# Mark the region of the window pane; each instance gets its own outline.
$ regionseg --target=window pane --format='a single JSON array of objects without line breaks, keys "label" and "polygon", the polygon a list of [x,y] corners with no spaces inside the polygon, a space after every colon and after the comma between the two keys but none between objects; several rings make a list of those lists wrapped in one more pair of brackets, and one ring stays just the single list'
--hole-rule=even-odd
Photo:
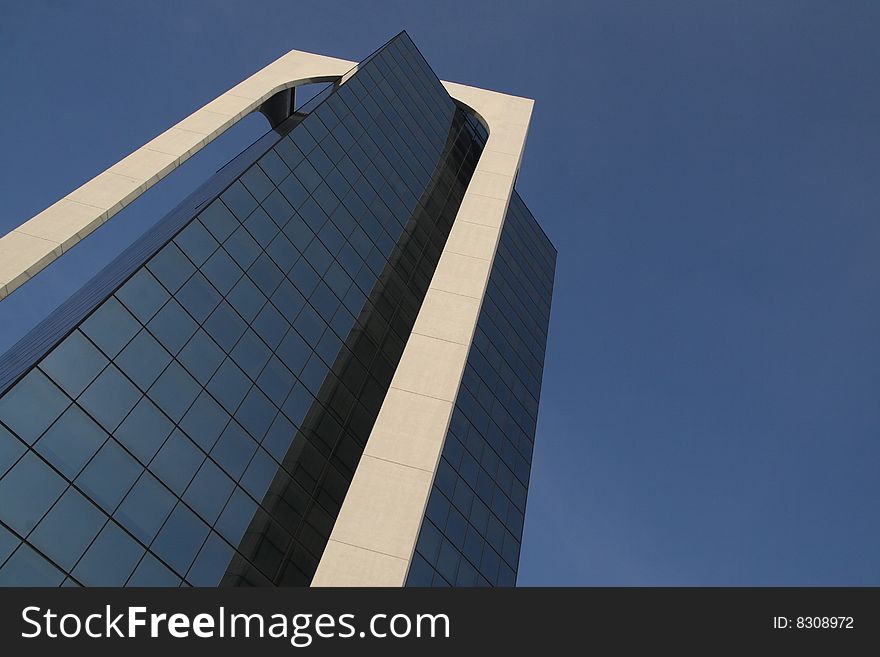
[{"label": "window pane", "polygon": [[236,480],[240,477],[250,460],[256,448],[256,442],[235,422],[231,422],[224,431],[211,453],[212,457]]},{"label": "window pane", "polygon": [[290,329],[284,337],[276,351],[278,356],[289,370],[295,374],[299,374],[313,351],[296,330]]},{"label": "window pane", "polygon": [[23,443],[19,440],[4,427],[0,425],[0,479],[6,473],[24,452],[26,448]]},{"label": "window pane", "polygon": [[178,494],[182,494],[205,458],[204,454],[180,430],[175,430],[150,465],[150,470],[166,485]]},{"label": "window pane", "polygon": [[212,378],[208,385],[208,389],[213,395],[224,407],[228,412],[233,413],[251,386],[251,382],[241,370],[236,366],[232,360],[227,358]]},{"label": "window pane", "polygon": [[106,440],[108,434],[76,405],[71,405],[59,419],[36,444],[36,450],[65,475],[72,480]]},{"label": "window pane", "polygon": [[141,269],[115,294],[125,305],[142,323],[146,323],[165,303],[169,297],[168,293],[148,270]]},{"label": "window pane", "polygon": [[283,272],[278,268],[267,254],[263,253],[257,259],[247,273],[265,295],[271,296],[280,283],[284,276]]},{"label": "window pane", "polygon": [[186,577],[187,581],[194,586],[213,587],[219,584],[229,564],[233,551],[231,547],[216,534],[212,532],[205,543]]},{"label": "window pane", "polygon": [[68,484],[32,452],[28,452],[0,481],[0,519],[21,535],[26,536],[50,507],[59,497]]},{"label": "window pane", "polygon": [[249,392],[236,412],[235,416],[239,423],[259,442],[268,429],[277,412],[276,408],[266,396],[255,386]]},{"label": "window pane", "polygon": [[168,366],[149,391],[149,396],[173,421],[178,422],[195,399],[201,389],[197,382],[186,372],[182,366],[175,361]]},{"label": "window pane", "polygon": [[256,500],[262,500],[272,480],[279,468],[278,463],[268,455],[268,453],[262,449],[258,449],[241,480],[241,484]]},{"label": "window pane", "polygon": [[202,385],[206,384],[222,361],[225,356],[220,347],[200,328],[193,336],[177,357],[187,369]]},{"label": "window pane", "polygon": [[0,525],[0,564],[2,564],[21,542],[20,539],[2,525]]},{"label": "window pane", "polygon": [[263,204],[269,216],[277,227],[284,227],[294,215],[294,209],[280,190],[275,190],[268,197]]},{"label": "window pane", "polygon": [[230,351],[246,329],[246,325],[229,304],[222,302],[205,323],[205,330],[225,351]]},{"label": "window pane", "polygon": [[238,225],[238,222],[231,212],[222,201],[218,199],[211,203],[199,216],[200,220],[218,241],[223,242],[235,229]]},{"label": "window pane", "polygon": [[203,322],[221,300],[220,295],[200,272],[196,272],[184,285],[178,292],[176,297],[184,308],[199,322]]},{"label": "window pane", "polygon": [[82,324],[81,329],[109,358],[114,358],[141,327],[136,320],[115,297],[110,297]]},{"label": "window pane", "polygon": [[73,571],[75,577],[87,586],[100,586],[117,587],[125,584],[145,550],[140,546],[116,524],[111,521],[104,528]]},{"label": "window pane", "polygon": [[22,544],[9,559],[0,571],[0,587],[28,586],[55,587],[61,583],[66,575],[26,544]]},{"label": "window pane", "polygon": [[263,447],[279,462],[283,460],[296,433],[296,427],[281,414],[278,414],[264,439],[262,443]]},{"label": "window pane", "polygon": [[241,316],[245,321],[250,322],[254,319],[261,308],[266,302],[266,298],[249,278],[245,276],[241,278],[228,295],[227,300]]},{"label": "window pane", "polygon": [[112,432],[119,424],[140,398],[141,394],[137,389],[112,363],[99,376],[80,397],[79,402],[106,430]]},{"label": "window pane", "polygon": [[208,393],[203,391],[189,409],[181,422],[180,426],[192,440],[208,453],[213,446],[231,417]]},{"label": "window pane", "polygon": [[195,477],[190,484],[183,498],[202,518],[210,524],[215,522],[234,488],[234,483],[217,465],[210,460],[205,460]]},{"label": "window pane", "polygon": [[227,294],[238,279],[243,275],[243,271],[233,260],[225,250],[219,249],[211,256],[201,269],[205,276],[221,294]]},{"label": "window pane", "polygon": [[254,261],[261,251],[259,245],[243,226],[236,230],[233,234],[224,244],[224,248],[237,264],[241,268],[246,270]]},{"label": "window pane", "polygon": [[242,184],[241,182],[236,181],[222,194],[221,198],[224,202],[241,222],[253,211],[257,204],[255,200]]},{"label": "window pane", "polygon": [[195,269],[193,265],[177,246],[172,242],[163,247],[146,265],[153,274],[165,287],[172,294],[176,292],[187,279],[191,276]]},{"label": "window pane", "polygon": [[278,406],[282,405],[295,382],[294,376],[284,365],[278,358],[273,356],[261,373],[257,382],[263,392]]},{"label": "window pane", "polygon": [[69,398],[38,369],[33,369],[0,399],[0,419],[24,440],[29,444],[33,443],[64,410],[70,402]]},{"label": "window pane", "polygon": [[174,426],[148,398],[142,398],[115,433],[115,437],[133,453],[143,463],[149,463]]},{"label": "window pane", "polygon": [[240,488],[236,488],[217,524],[216,528],[230,543],[238,545],[257,508],[256,504]]},{"label": "window pane", "polygon": [[248,218],[244,223],[246,229],[261,248],[265,249],[278,232],[278,228],[262,208],[257,208]]},{"label": "window pane", "polygon": [[191,511],[181,503],[178,503],[162,530],[151,547],[156,554],[170,565],[179,573],[186,573],[202,545],[209,530],[208,526]]},{"label": "window pane", "polygon": [[149,323],[148,327],[158,340],[173,354],[177,354],[183,346],[189,339],[198,327],[196,323],[173,298],[165,305]]},{"label": "window pane", "polygon": [[174,496],[153,476],[148,472],[144,472],[135,485],[127,495],[114,516],[120,523],[140,540],[147,544],[151,542],[168,516],[176,501]]},{"label": "window pane", "polygon": [[76,482],[78,486],[100,505],[107,513],[112,513],[142,471],[142,467],[113,440],[109,440],[87,466]]},{"label": "window pane", "polygon": [[271,192],[274,187],[271,181],[261,168],[255,164],[250,167],[241,177],[241,181],[254,197],[257,201],[261,201]]},{"label": "window pane", "polygon": [[148,389],[171,360],[171,356],[152,336],[147,330],[142,329],[114,361],[143,391]]},{"label": "window pane", "polygon": [[28,540],[44,553],[65,569],[70,570],[103,526],[108,517],[72,487],[68,488],[65,493],[38,525]]},{"label": "window pane", "polygon": [[177,587],[180,583],[180,578],[167,568],[154,556],[151,553],[147,552],[133,573],[126,586],[133,587]]},{"label": "window pane", "polygon": [[260,166],[271,179],[274,184],[277,184],[287,176],[290,172],[288,168],[279,156],[274,150],[269,150],[259,161]]},{"label": "window pane", "polygon": [[213,252],[219,246],[218,242],[214,239],[208,231],[198,220],[194,220],[175,237],[174,241],[196,266],[200,266]]},{"label": "window pane", "polygon": [[278,345],[290,326],[272,304],[266,304],[260,312],[253,324],[254,329],[261,338],[273,349]]},{"label": "window pane", "polygon": [[248,329],[233,350],[231,356],[242,370],[249,375],[252,379],[256,379],[262,369],[272,354],[268,348],[256,334],[250,329]]},{"label": "window pane", "polygon": [[41,363],[41,368],[72,397],[78,396],[98,374],[108,362],[101,352],[78,331],[75,331],[50,352]]}]

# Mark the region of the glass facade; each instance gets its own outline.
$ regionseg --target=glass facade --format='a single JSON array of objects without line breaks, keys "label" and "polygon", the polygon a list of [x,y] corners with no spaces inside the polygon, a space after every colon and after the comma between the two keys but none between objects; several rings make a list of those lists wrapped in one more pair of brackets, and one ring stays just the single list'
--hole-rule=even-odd
[{"label": "glass facade", "polygon": [[[487,135],[482,127],[454,103],[405,33],[389,42],[305,116],[284,123],[255,161],[143,260],[0,396],[0,585],[105,586],[307,585],[312,577],[408,337]],[[495,393],[507,416],[490,415],[514,450],[498,444],[505,470],[500,489],[511,503],[500,517],[518,546],[546,327],[538,316],[548,302],[552,268],[551,248],[537,275],[534,308],[517,297],[536,274],[516,253],[535,242],[524,206],[512,212],[502,240],[505,268],[492,276],[492,308],[480,320],[480,360],[472,351],[466,381],[473,397],[459,399],[454,427],[463,444],[472,449],[463,424],[483,425],[474,413]],[[508,370],[523,378],[504,393],[480,390]],[[512,360],[505,348],[484,344],[517,339],[526,362]],[[443,458],[456,473],[465,466],[451,454],[452,430]],[[506,583],[506,573],[482,571],[490,583]],[[484,430],[488,446],[500,436]],[[506,319],[511,305],[523,317]]]},{"label": "glass facade", "polygon": [[425,514],[407,580],[407,586],[515,586],[541,384],[556,258],[555,250],[517,193],[513,192],[479,318]]}]

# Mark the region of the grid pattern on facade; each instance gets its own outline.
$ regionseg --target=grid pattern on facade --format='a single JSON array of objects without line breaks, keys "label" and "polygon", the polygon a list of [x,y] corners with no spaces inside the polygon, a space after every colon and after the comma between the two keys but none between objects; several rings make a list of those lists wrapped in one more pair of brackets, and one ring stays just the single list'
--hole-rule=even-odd
[{"label": "grid pattern on facade", "polygon": [[407,586],[509,586],[515,585],[539,400],[556,257],[555,250],[519,196],[514,192],[503,228],[468,359],[408,575]]},{"label": "grid pattern on facade", "polygon": [[187,585],[308,583],[408,335],[485,138],[478,125],[458,109],[405,34],[392,40],[178,233],[0,398],[0,585]]}]

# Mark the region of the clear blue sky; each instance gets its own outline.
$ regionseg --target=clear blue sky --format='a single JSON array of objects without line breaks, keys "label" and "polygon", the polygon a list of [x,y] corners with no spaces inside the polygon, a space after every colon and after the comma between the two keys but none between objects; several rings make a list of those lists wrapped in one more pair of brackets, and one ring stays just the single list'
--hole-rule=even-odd
[{"label": "clear blue sky", "polygon": [[[442,78],[536,98],[536,107],[518,188],[559,249],[556,290],[520,572],[520,584],[657,585],[880,584],[880,41],[880,4],[873,2],[744,1],[466,2],[251,2],[7,2],[0,25],[0,78],[17,100],[0,103],[0,233],[10,229],[291,47],[359,60],[401,29],[407,30]],[[134,216],[100,231],[37,281],[32,301],[15,294],[0,304],[3,349],[36,317],[147,224]]]}]

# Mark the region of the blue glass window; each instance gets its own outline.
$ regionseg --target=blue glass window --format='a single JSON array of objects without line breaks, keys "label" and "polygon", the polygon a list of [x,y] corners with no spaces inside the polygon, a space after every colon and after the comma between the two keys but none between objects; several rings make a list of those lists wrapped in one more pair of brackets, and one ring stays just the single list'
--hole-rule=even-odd
[{"label": "blue glass window", "polygon": [[189,409],[179,425],[187,434],[193,440],[208,453],[222,432],[231,417],[210,395],[203,391]]},{"label": "blue glass window", "polygon": [[230,305],[224,302],[217,307],[205,324],[205,329],[222,349],[230,351],[246,329],[246,324]]},{"label": "blue glass window", "polygon": [[79,395],[107,364],[108,360],[81,332],[75,331],[49,353],[41,364],[41,368],[66,392],[73,398]]},{"label": "blue glass window", "polygon": [[167,367],[149,391],[149,396],[170,418],[176,422],[182,418],[186,411],[198,395],[201,389],[197,381],[189,375],[184,368],[175,361]]},{"label": "blue glass window", "polygon": [[241,181],[258,202],[262,202],[274,188],[272,182],[259,166],[253,164],[241,177]]},{"label": "blue glass window", "polygon": [[136,587],[175,587],[179,586],[181,579],[165,566],[154,556],[147,551],[128,581],[127,586]]},{"label": "blue glass window", "polygon": [[69,571],[74,565],[107,521],[107,516],[73,488],[69,488],[42,520],[28,539],[36,547],[58,564]]},{"label": "blue glass window", "polygon": [[73,571],[74,576],[87,586],[122,586],[128,579],[145,550],[117,525],[111,521],[106,524],[104,528]]},{"label": "blue glass window", "polygon": [[247,270],[261,252],[260,244],[258,244],[244,226],[236,230],[233,234],[224,244],[224,248],[235,261],[241,269]]},{"label": "blue glass window", "polygon": [[195,269],[192,263],[174,243],[170,243],[160,250],[150,261],[147,266],[156,278],[172,294],[176,292],[187,279],[191,276]]},{"label": "blue glass window", "polygon": [[232,185],[221,195],[221,199],[239,220],[242,221],[256,208],[257,204],[253,197],[239,181]]},{"label": "blue glass window", "polygon": [[205,385],[219,366],[225,356],[220,347],[200,328],[193,336],[178,356],[179,360],[201,385]]},{"label": "blue glass window", "polygon": [[147,326],[164,347],[173,354],[177,354],[190,338],[198,327],[196,323],[184,309],[173,298],[160,310]]},{"label": "blue glass window", "polygon": [[142,466],[113,440],[109,440],[89,463],[76,480],[77,485],[106,511],[110,514],[115,509],[143,470]]},{"label": "blue glass window", "polygon": [[238,221],[232,213],[222,201],[218,199],[213,202],[199,215],[199,219],[219,242],[224,242],[238,226]]},{"label": "blue glass window", "polygon": [[76,405],[71,405],[52,427],[44,435],[36,444],[36,450],[67,477],[73,480],[106,440],[108,434]]},{"label": "blue glass window", "polygon": [[65,576],[63,572],[59,570],[27,544],[21,544],[14,554],[10,557],[0,570],[0,586],[56,586],[60,585]]},{"label": "blue glass window", "polygon": [[147,269],[141,269],[118,291],[116,295],[134,316],[144,324],[167,302],[169,297],[168,293]]},{"label": "blue glass window", "polygon": [[186,573],[202,545],[209,530],[208,526],[183,504],[178,503],[151,547],[156,554],[179,573]]},{"label": "blue glass window", "polygon": [[0,481],[0,519],[24,537],[32,530],[43,515],[61,495],[68,484],[32,452],[28,452]]},{"label": "blue glass window", "polygon": [[32,444],[65,409],[70,402],[69,398],[40,371],[35,369],[30,372],[0,399],[0,419],[28,444]]},{"label": "blue glass window", "polygon": [[171,421],[147,398],[142,398],[113,435],[143,463],[147,463],[151,460],[173,428]]},{"label": "blue glass window", "polygon": [[152,336],[148,331],[142,330],[131,341],[114,361],[121,369],[130,378],[144,391],[148,389],[171,360],[171,356]]},{"label": "blue glass window", "polygon": [[205,456],[188,437],[179,430],[175,430],[160,450],[150,465],[150,470],[177,494],[182,494],[190,482],[204,460]]},{"label": "blue glass window", "polygon": [[26,450],[24,444],[20,441],[4,427],[0,424],[0,479],[6,473]]},{"label": "blue glass window", "polygon": [[175,241],[178,246],[189,258],[196,266],[201,266],[208,257],[218,248],[219,244],[211,235],[201,222],[194,220],[176,236]]},{"label": "blue glass window", "polygon": [[232,360],[227,358],[212,378],[208,385],[208,389],[229,413],[234,413],[252,384],[245,374],[235,364]]},{"label": "blue glass window", "polygon": [[87,319],[83,323],[81,329],[110,359],[115,357],[140,328],[138,321],[134,318],[116,298],[112,297],[106,301]]},{"label": "blue glass window", "polygon": [[226,570],[233,552],[232,548],[215,533],[211,532],[195,561],[186,576],[187,581],[194,586],[216,586],[222,578]]},{"label": "blue glass window", "polygon": [[229,302],[246,322],[251,322],[266,302],[266,298],[253,282],[251,279],[246,276],[241,278],[226,298]]},{"label": "blue glass window", "polygon": [[236,481],[241,475],[248,464],[256,448],[256,443],[238,423],[231,421],[210,453],[212,458],[226,470]]},{"label": "blue glass window", "polygon": [[184,285],[175,296],[197,322],[203,322],[207,317],[221,301],[221,296],[210,284],[202,274],[197,272]]},{"label": "blue glass window", "polygon": [[205,460],[201,467],[184,494],[183,499],[206,521],[211,524],[215,522],[229,497],[235,485],[233,481],[214,463],[210,460]]},{"label": "blue glass window", "polygon": [[110,364],[80,397],[79,402],[106,430],[112,432],[139,400],[141,394],[133,384],[114,366]]},{"label": "blue glass window", "polygon": [[261,248],[265,249],[277,233],[278,228],[266,212],[261,208],[257,208],[248,218],[244,223],[246,229]]},{"label": "blue glass window", "polygon": [[144,472],[136,483],[126,496],[114,515],[117,521],[124,526],[140,540],[146,544],[151,542],[170,513],[176,501],[172,493],[148,472]]},{"label": "blue glass window", "polygon": [[238,545],[256,511],[256,505],[250,497],[240,488],[236,488],[221,515],[216,527],[222,536],[232,544]]}]

